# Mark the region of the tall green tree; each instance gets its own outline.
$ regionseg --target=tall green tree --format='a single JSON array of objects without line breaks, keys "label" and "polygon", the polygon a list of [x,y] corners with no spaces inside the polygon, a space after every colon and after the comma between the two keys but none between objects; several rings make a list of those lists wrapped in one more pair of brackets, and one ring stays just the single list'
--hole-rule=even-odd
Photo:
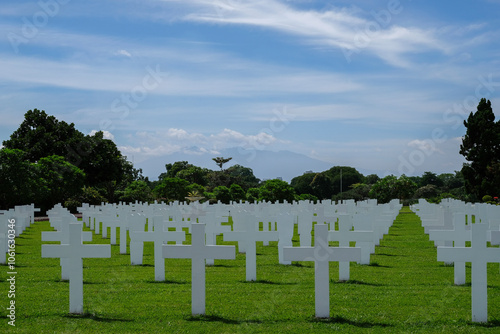
[{"label": "tall green tree", "polygon": [[188,190],[189,182],[183,179],[177,178],[165,178],[155,187],[154,192],[160,198],[169,201],[174,201],[176,200],[181,201],[185,201],[185,198],[188,194]]},{"label": "tall green tree", "polygon": [[433,185],[437,187],[439,187],[443,186],[443,181],[438,176],[438,175],[432,172],[428,171],[425,171],[420,180],[420,184],[417,184],[421,187],[423,187],[427,185]]},{"label": "tall green tree", "polygon": [[246,193],[242,187],[239,185],[234,183],[230,186],[229,191],[231,196],[231,200],[234,201],[238,201],[246,199]]},{"label": "tall green tree", "polygon": [[293,178],[290,183],[290,184],[295,190],[297,194],[313,194],[313,190],[311,184],[315,177],[317,173],[304,173],[304,174]]},{"label": "tall green tree", "polygon": [[232,184],[237,184],[241,186],[244,190],[248,190],[250,188],[259,186],[260,181],[254,174],[252,169],[247,167],[242,166],[238,164],[236,164],[226,169],[227,174],[230,176]]},{"label": "tall green tree", "polygon": [[369,197],[377,199],[379,203],[387,203],[393,199],[397,199],[404,200],[411,198],[414,193],[417,189],[417,184],[407,177],[403,175],[398,178],[392,174],[381,179],[374,184],[369,193]]},{"label": "tall green tree", "polygon": [[137,201],[144,202],[153,202],[154,198],[153,192],[146,182],[141,180],[137,180],[132,182],[127,186],[123,192],[123,194],[120,198],[121,201],[128,202],[133,202]]},{"label": "tall green tree", "polygon": [[316,173],[316,174],[310,184],[312,190],[311,194],[315,196],[320,199],[331,199],[334,193],[335,193],[334,188],[334,183],[333,178],[329,177],[327,173],[323,172],[324,173]]},{"label": "tall green tree", "polygon": [[263,185],[259,189],[259,200],[263,200],[273,202],[282,202],[286,200],[291,203],[295,198],[295,190],[285,181],[283,181],[278,179],[266,180]]},{"label": "tall green tree", "polygon": [[42,211],[46,211],[58,203],[63,203],[69,198],[81,194],[85,179],[85,173],[79,168],[69,163],[61,156],[54,155],[41,158],[34,166],[36,170],[35,174],[38,180],[36,192],[37,196],[35,202],[41,206]]},{"label": "tall green tree", "polygon": [[126,177],[125,172],[130,169],[127,167],[128,163],[112,140],[104,138],[103,132],[99,131],[93,135],[86,136],[85,140],[87,143],[87,151],[83,152],[81,157],[82,161],[78,166],[83,169],[87,176],[86,185],[105,189],[106,197],[111,201],[115,201],[114,193],[121,181]]},{"label": "tall green tree", "polygon": [[166,171],[165,173],[160,174],[159,179],[161,180],[165,178],[173,178],[177,177],[177,173],[181,172],[183,170],[190,168],[194,166],[187,161],[178,161],[173,163],[169,163],[165,165]]},{"label": "tall green tree", "polygon": [[36,190],[38,187],[37,181],[36,168],[28,161],[26,152],[16,149],[4,148],[0,150],[0,209],[8,209],[20,204],[34,203],[36,196]]},{"label": "tall green tree", "polygon": [[466,190],[477,198],[481,198],[485,195],[490,195],[494,196],[500,194],[500,182],[498,175],[500,172],[500,123],[495,121],[495,116],[492,109],[490,101],[483,98],[480,100],[475,113],[471,112],[464,124],[466,128],[466,134],[462,139],[462,143],[460,147],[460,152],[468,162],[462,167],[462,172],[465,182]]},{"label": "tall green tree", "polygon": [[347,166],[335,166],[324,172],[331,180],[332,183],[331,192],[327,198],[331,198],[332,196],[342,192],[348,191],[351,185],[364,182],[364,176],[355,169],[355,168]]},{"label": "tall green tree", "polygon": [[221,157],[217,157],[212,159],[220,168],[222,172],[223,169],[223,165],[232,160],[232,157],[226,158]]},{"label": "tall green tree", "polygon": [[175,177],[181,178],[186,180],[191,183],[196,183],[200,185],[205,186],[207,185],[208,179],[207,181],[209,171],[207,169],[192,165],[192,166],[189,167],[181,170],[177,173]]},{"label": "tall green tree", "polygon": [[85,135],[76,129],[73,123],[69,124],[58,120],[54,116],[48,115],[44,110],[33,109],[25,113],[25,118],[17,130],[13,132],[9,140],[2,142],[5,148],[23,150],[27,160],[32,163],[36,163],[44,157],[57,156],[64,157],[65,161],[76,167],[80,168],[86,175],[85,185],[102,189],[109,201],[114,201],[114,191],[126,177],[126,173],[130,170],[130,164],[122,155],[113,141],[105,138],[103,132],[99,131],[92,135]]},{"label": "tall green tree", "polygon": [[84,139],[85,135],[76,129],[73,123],[69,124],[63,121],[57,120],[54,116],[50,116],[44,110],[33,109],[25,113],[24,120],[21,124],[18,129],[13,132],[9,140],[3,141],[3,146],[12,149],[18,149],[26,152],[26,159],[32,162],[36,162],[40,159],[47,156],[56,155],[66,157],[69,162],[76,164],[67,157],[72,156],[77,156],[82,147],[85,143]]},{"label": "tall green tree", "polygon": [[43,212],[50,208],[57,203],[64,203],[67,199],[80,193],[84,184],[85,179],[85,175],[82,170],[66,161],[63,157],[55,155],[40,158],[35,164],[26,159],[27,153],[20,150],[4,148],[0,150],[0,208],[7,209],[19,205],[34,203],[37,207],[41,208]]},{"label": "tall green tree", "polygon": [[232,199],[230,189],[225,186],[219,186],[215,188],[213,194],[214,192],[215,199],[218,201],[220,201],[225,204],[229,204]]}]

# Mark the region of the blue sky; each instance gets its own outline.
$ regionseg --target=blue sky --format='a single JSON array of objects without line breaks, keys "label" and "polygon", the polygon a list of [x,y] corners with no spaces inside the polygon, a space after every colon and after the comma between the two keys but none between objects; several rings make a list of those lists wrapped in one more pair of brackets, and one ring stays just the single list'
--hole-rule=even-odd
[{"label": "blue sky", "polygon": [[[462,121],[476,106],[481,97],[490,98],[494,110],[500,107],[500,44],[500,0],[460,1],[425,1],[395,0],[374,1],[254,0],[164,0],[90,1],[60,0],[19,1],[3,2],[0,11],[0,141],[7,139],[23,120],[24,112],[34,108],[42,109],[86,133],[102,129],[138,167],[155,158],[175,154],[206,156],[208,167],[214,163],[210,160],[225,149],[236,147],[246,150],[291,151],[335,165],[352,166],[365,173],[421,175],[425,171],[440,173],[460,170],[464,161],[458,150],[465,131]],[[264,170],[254,171],[260,177],[275,177]]]}]

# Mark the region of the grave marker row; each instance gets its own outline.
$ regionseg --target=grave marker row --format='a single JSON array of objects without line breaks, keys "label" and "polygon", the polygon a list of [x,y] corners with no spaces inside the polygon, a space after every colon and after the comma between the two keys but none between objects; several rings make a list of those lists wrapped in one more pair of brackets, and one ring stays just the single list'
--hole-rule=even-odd
[{"label": "grave marker row", "polygon": [[[466,281],[466,263],[470,262],[472,266],[471,282],[472,322],[487,322],[487,263],[493,262],[500,263],[500,248],[487,247],[488,240],[493,244],[500,243],[498,225],[500,211],[497,206],[482,203],[474,204],[448,199],[438,205],[429,203],[421,199],[417,205],[411,207],[422,220],[422,224],[431,239],[437,247],[437,260],[454,264],[454,285],[463,285]],[[466,247],[466,242],[470,242],[470,247]],[[439,218],[435,219],[433,215]]]}]

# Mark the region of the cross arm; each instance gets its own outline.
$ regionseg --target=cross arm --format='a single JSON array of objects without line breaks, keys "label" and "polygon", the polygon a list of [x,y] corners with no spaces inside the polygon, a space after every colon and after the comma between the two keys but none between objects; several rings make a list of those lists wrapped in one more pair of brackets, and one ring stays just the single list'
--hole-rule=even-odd
[{"label": "cross arm", "polygon": [[151,242],[155,241],[154,232],[134,231],[129,233],[131,241],[136,242]]},{"label": "cross arm", "polygon": [[314,254],[314,250],[316,250],[312,247],[283,247],[283,260],[286,261],[315,261]]},{"label": "cross arm", "polygon": [[190,245],[163,245],[162,248],[162,252],[163,258],[192,258],[192,246]]},{"label": "cross arm", "polygon": [[469,247],[437,247],[437,261],[454,262],[472,262],[473,258],[471,250],[473,249]]},{"label": "cross arm", "polygon": [[236,251],[235,246],[231,246],[211,245],[206,245],[203,253],[203,257],[206,259],[235,259],[236,257]]}]

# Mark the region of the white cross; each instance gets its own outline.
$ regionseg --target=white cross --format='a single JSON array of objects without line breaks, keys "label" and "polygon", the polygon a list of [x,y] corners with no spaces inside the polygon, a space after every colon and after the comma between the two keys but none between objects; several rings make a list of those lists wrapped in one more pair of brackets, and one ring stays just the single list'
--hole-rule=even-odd
[{"label": "white cross", "polygon": [[83,314],[83,263],[82,258],[107,258],[111,257],[111,245],[82,245],[82,224],[69,224],[69,240],[68,244],[54,245],[42,245],[42,258],[67,258],[70,267],[69,276],[69,307],[70,313]]},{"label": "white cross", "polygon": [[500,231],[498,231],[494,230],[496,231],[491,231],[491,245],[500,245]]},{"label": "white cross", "polygon": [[[438,242],[447,242],[451,241],[453,247],[465,247],[467,241],[471,241],[471,230],[467,230],[467,227],[465,219],[465,212],[453,214],[453,220],[454,230],[429,230],[429,239],[434,241],[434,242],[437,247]],[[466,265],[465,261],[454,261],[454,285],[462,285],[466,283]]]},{"label": "white cross", "polygon": [[[103,227],[102,237],[105,238],[107,237],[107,229],[109,226],[110,230],[110,244],[112,245],[116,245],[117,243],[117,228],[122,226],[121,225],[120,218],[117,217],[116,211],[112,210],[113,211],[109,213],[109,215],[102,218],[102,229]],[[121,231],[124,228],[120,228]],[[126,234],[126,229],[125,232]]]},{"label": "white cross", "polygon": [[471,247],[438,247],[437,254],[437,261],[472,262],[471,286],[472,302],[472,322],[487,322],[487,263],[492,262],[500,262],[500,248],[487,248],[487,234],[488,224],[481,224],[477,223],[472,225],[472,236]]},{"label": "white cross", "polygon": [[[359,247],[358,242],[373,242],[373,231],[351,231],[353,225],[352,218],[351,214],[339,214],[339,231],[328,231],[328,241],[339,241],[339,247],[349,247],[351,242],[356,242],[356,246]],[[348,281],[350,277],[350,262],[341,261],[339,264],[339,281]],[[361,247],[362,258],[364,251],[368,253],[368,259],[370,255],[370,249],[367,247]]]},{"label": "white cross", "polygon": [[[150,232],[140,231],[134,231],[130,233],[131,239],[135,242],[146,242],[144,241],[154,242],[154,251],[155,273],[155,281],[165,281],[165,259],[162,255],[162,246],[170,241],[181,242],[185,241],[185,231],[179,231],[175,232],[173,231],[169,231],[166,223],[163,224],[156,226],[154,231]],[[131,260],[133,257],[131,253]]]},{"label": "white cross", "polygon": [[127,217],[129,229],[130,241],[130,255],[131,265],[141,265],[143,260],[144,241],[136,240],[133,236],[134,232],[145,232],[146,218],[140,213],[128,213]]},{"label": "white cross", "polygon": [[284,210],[285,211],[275,216],[277,224],[279,236],[278,247],[278,255],[279,263],[287,265],[291,264],[291,261],[285,260],[283,253],[283,248],[292,246],[292,241],[294,230],[294,217]]},{"label": "white cross", "polygon": [[361,250],[357,247],[329,247],[327,239],[328,229],[328,225],[316,224],[314,228],[315,242],[314,240],[315,247],[284,247],[284,259],[288,261],[315,261],[315,313],[317,318],[325,318],[329,317],[329,262],[334,261],[359,261],[361,257]]},{"label": "white cross", "polygon": [[[213,211],[207,211],[204,216],[200,217],[199,221],[206,224],[205,233],[206,231],[206,245],[216,245],[216,239],[217,235],[231,231],[231,226],[227,225],[222,225],[223,216],[225,217],[224,222],[228,223],[228,215],[224,216],[220,209],[220,205],[215,205],[212,208]],[[206,265],[214,265],[214,259],[206,259]]]},{"label": "white cross", "polygon": [[[70,239],[70,233],[69,229],[70,223],[69,221],[62,221],[60,225],[60,231],[42,231],[41,238],[42,241],[58,241],[62,244],[68,244]],[[61,280],[69,280],[70,274],[70,267],[68,258],[60,258],[61,274]],[[82,232],[81,241],[92,241],[92,232]],[[82,224],[75,221],[74,224]]]},{"label": "white cross", "polygon": [[237,241],[239,246],[243,244],[246,250],[246,281],[256,281],[256,241],[278,241],[279,237],[278,232],[260,231],[257,230],[258,222],[256,225],[252,218],[254,217],[250,216],[245,217],[244,225],[247,229],[244,231],[237,231],[225,232],[223,235],[224,241]]},{"label": "white cross", "polygon": [[12,212],[10,210],[8,211],[0,210],[0,264],[3,264],[7,263],[7,258],[5,254],[5,253],[9,252],[8,235],[8,234],[9,226],[8,228],[10,218],[11,219],[15,219],[16,218],[7,214]]},{"label": "white cross", "polygon": [[205,224],[192,223],[192,245],[163,245],[163,258],[189,258],[192,262],[192,315],[205,314],[205,259],[235,259],[235,246],[205,245]]}]

